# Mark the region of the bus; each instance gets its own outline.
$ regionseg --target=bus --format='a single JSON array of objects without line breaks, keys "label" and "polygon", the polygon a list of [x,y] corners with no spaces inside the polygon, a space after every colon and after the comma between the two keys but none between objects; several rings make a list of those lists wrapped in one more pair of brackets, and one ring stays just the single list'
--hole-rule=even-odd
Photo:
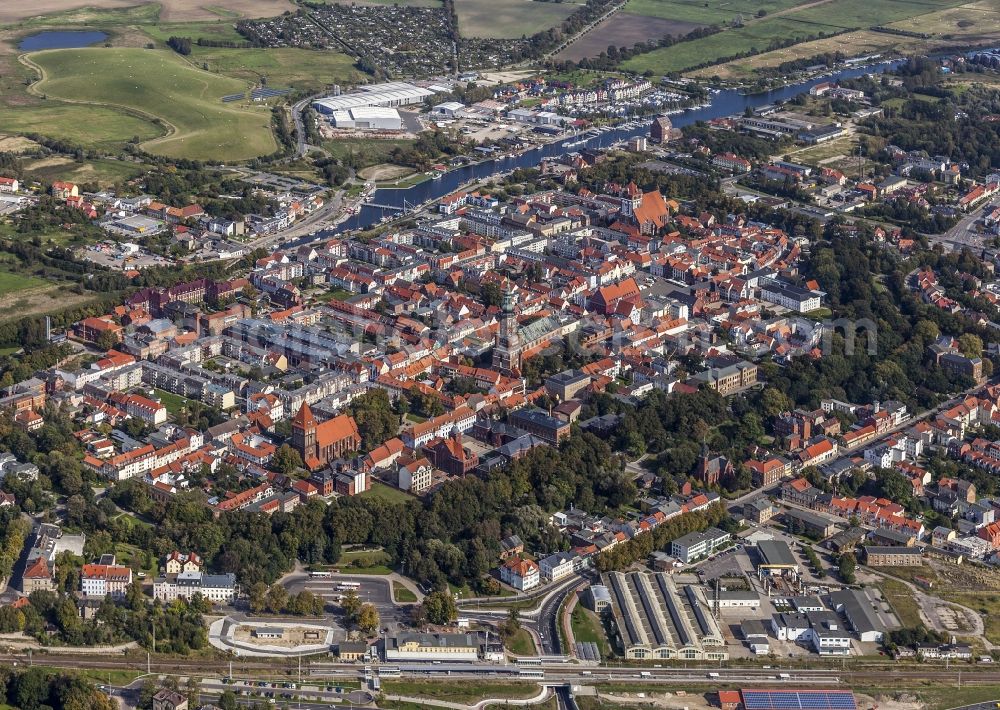
[{"label": "bus", "polygon": [[328,571],[314,571],[310,573],[310,578],[316,579],[323,578],[332,578],[332,573]]},{"label": "bus", "polygon": [[531,679],[544,680],[545,674],[543,670],[537,669],[527,669],[523,668],[519,670],[518,675],[520,678]]},{"label": "bus", "polygon": [[338,590],[342,591],[359,590],[361,585],[359,582],[346,581],[338,583]]}]

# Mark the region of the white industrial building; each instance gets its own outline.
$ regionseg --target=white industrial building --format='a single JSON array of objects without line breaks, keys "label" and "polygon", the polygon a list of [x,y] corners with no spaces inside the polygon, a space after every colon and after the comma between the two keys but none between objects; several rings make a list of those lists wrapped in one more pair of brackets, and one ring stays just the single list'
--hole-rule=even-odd
[{"label": "white industrial building", "polygon": [[313,102],[312,107],[321,114],[330,115],[338,111],[344,111],[361,107],[393,107],[410,105],[422,103],[427,97],[432,96],[435,92],[430,89],[423,88],[407,82],[391,82],[362,87],[351,93],[319,99]]},{"label": "white industrial building", "polygon": [[385,130],[400,130],[402,126],[402,120],[397,110],[393,108],[373,106],[368,106],[334,111],[330,117],[331,124],[337,128],[374,129]]},{"label": "white industrial building", "polygon": [[457,116],[457,114],[465,108],[463,103],[451,101],[453,102],[447,102],[434,106],[431,113],[436,116],[442,116],[448,118],[453,118]]}]

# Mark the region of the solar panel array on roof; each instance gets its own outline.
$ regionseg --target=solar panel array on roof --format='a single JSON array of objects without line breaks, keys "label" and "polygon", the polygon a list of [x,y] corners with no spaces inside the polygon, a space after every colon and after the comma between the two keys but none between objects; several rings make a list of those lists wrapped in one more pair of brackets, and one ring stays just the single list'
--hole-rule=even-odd
[{"label": "solar panel array on roof", "polygon": [[745,710],[857,710],[857,703],[853,692],[841,690],[749,690],[743,689],[741,693]]}]

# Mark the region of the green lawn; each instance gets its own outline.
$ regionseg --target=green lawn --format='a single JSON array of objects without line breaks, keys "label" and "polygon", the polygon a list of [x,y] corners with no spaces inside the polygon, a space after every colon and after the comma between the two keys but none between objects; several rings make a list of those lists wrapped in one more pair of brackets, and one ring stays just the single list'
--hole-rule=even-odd
[{"label": "green lawn", "polygon": [[414,500],[414,497],[407,493],[398,489],[379,482],[373,482],[371,489],[361,494],[362,496],[382,499],[394,503],[403,503]]},{"label": "green lawn", "polygon": [[273,152],[276,145],[270,129],[270,112],[265,106],[252,106],[237,102],[225,104],[220,101],[223,96],[245,92],[247,83],[198,70],[169,50],[86,48],[67,50],[54,50],[32,53],[28,57],[44,71],[44,78],[35,85],[36,91],[51,98],[118,107],[128,112],[137,112],[159,121],[166,135],[143,143],[142,147],[147,151],[171,157],[228,160],[242,160]]},{"label": "green lawn", "polygon": [[417,596],[409,589],[398,581],[392,581],[392,588],[394,600],[399,603],[415,603],[417,600]]},{"label": "green lawn", "polygon": [[341,555],[340,564],[349,564],[359,560],[365,566],[385,564],[391,561],[391,557],[383,549],[362,550],[354,550],[346,551]]},{"label": "green lawn", "polygon": [[169,414],[176,416],[181,410],[187,407],[190,400],[182,396],[158,389],[154,389],[156,395],[167,410]]},{"label": "green lawn", "polygon": [[609,644],[599,617],[595,614],[578,603],[574,608],[570,618],[575,642],[592,642],[597,644],[603,659],[607,659],[609,655]]},{"label": "green lawn", "polygon": [[533,639],[528,631],[522,628],[507,640],[507,648],[513,653],[517,655],[533,655],[537,652]]}]

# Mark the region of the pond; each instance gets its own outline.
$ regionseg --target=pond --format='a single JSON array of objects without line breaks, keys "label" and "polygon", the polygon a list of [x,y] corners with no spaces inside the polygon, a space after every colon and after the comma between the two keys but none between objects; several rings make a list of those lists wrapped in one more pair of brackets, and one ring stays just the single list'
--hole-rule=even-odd
[{"label": "pond", "polygon": [[109,37],[106,33],[98,31],[45,31],[24,38],[17,47],[21,51],[33,51],[51,49],[80,48],[89,46],[104,41]]}]

